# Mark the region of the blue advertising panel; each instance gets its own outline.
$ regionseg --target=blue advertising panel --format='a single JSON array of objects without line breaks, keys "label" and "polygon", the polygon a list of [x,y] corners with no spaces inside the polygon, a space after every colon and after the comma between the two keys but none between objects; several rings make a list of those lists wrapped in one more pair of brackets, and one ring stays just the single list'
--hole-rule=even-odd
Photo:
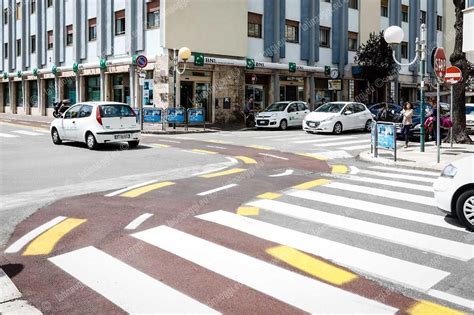
[{"label": "blue advertising panel", "polygon": [[192,109],[188,109],[188,123],[203,123],[205,119],[205,115],[204,108],[194,108]]},{"label": "blue advertising panel", "polygon": [[162,112],[161,108],[145,108],[143,109],[144,115],[144,122],[151,123],[160,123],[161,121]]},{"label": "blue advertising panel", "polygon": [[385,124],[377,124],[377,138],[378,146],[379,148],[390,149],[394,150],[396,141],[395,143],[396,132],[395,125]]},{"label": "blue advertising panel", "polygon": [[179,108],[168,108],[168,110],[167,121],[170,123],[184,123],[185,121],[185,109]]}]

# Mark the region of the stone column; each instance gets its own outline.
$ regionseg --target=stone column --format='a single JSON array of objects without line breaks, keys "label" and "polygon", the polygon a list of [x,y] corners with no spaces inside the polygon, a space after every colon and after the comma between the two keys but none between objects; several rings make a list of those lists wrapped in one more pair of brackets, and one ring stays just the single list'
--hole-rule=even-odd
[{"label": "stone column", "polygon": [[31,115],[30,96],[30,87],[31,81],[27,80],[24,80],[23,83],[23,95],[24,111],[26,115]]},{"label": "stone column", "polygon": [[105,69],[100,69],[100,99],[101,101],[105,101],[106,99],[106,88],[107,90],[106,78]]},{"label": "stone column", "polygon": [[16,82],[12,80],[11,82],[10,80],[10,103],[11,113],[16,114],[17,112],[16,97],[17,95]]},{"label": "stone column", "polygon": [[39,78],[37,79],[38,87],[38,101],[39,111],[41,116],[46,116],[46,111],[47,93],[45,84],[45,80]]},{"label": "stone column", "polygon": [[4,88],[5,84],[2,82],[0,82],[0,113],[4,113],[5,111],[5,105],[3,99],[4,101]]}]

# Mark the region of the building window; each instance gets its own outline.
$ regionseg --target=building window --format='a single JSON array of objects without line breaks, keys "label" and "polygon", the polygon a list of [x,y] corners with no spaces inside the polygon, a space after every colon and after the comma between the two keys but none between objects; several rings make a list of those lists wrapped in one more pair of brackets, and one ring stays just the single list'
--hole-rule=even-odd
[{"label": "building window", "polygon": [[439,16],[438,14],[437,19],[437,30],[439,31],[443,31],[443,20],[442,16]]},{"label": "building window", "polygon": [[160,26],[160,1],[158,0],[154,0],[148,3],[147,4],[147,27],[148,29],[159,28]]},{"label": "building window", "polygon": [[421,23],[426,23],[426,11],[421,10]]},{"label": "building window", "polygon": [[331,29],[326,27],[320,27],[320,47],[325,47],[329,48],[330,46],[330,37]]},{"label": "building window", "polygon": [[53,5],[53,0],[47,0],[47,7],[52,7]]},{"label": "building window", "polygon": [[349,0],[349,2],[348,7],[354,9],[356,9],[357,11],[358,7],[358,0]]},{"label": "building window", "polygon": [[73,43],[73,27],[72,25],[68,25],[66,28],[66,44],[67,46],[71,46]]},{"label": "building window", "polygon": [[401,45],[401,58],[406,59],[408,59],[408,42],[402,42]]},{"label": "building window", "polygon": [[96,17],[88,20],[88,40],[91,41],[95,41],[97,38]]},{"label": "building window", "polygon": [[16,10],[15,15],[16,13],[16,20],[21,20],[22,14],[21,2],[17,2],[19,3],[16,3]]},{"label": "building window", "polygon": [[36,51],[36,36],[34,35],[33,34],[30,38],[30,46],[31,54],[35,53]]},{"label": "building window", "polygon": [[349,50],[352,51],[357,51],[358,47],[358,33],[353,32],[349,32],[348,34],[349,42]]},{"label": "building window", "polygon": [[48,50],[52,49],[53,47],[53,31],[51,30],[47,32],[47,37],[48,41],[47,46]]},{"label": "building window", "polygon": [[297,21],[287,20],[286,19],[285,32],[285,38],[287,42],[294,43],[298,43],[299,41],[299,24]]},{"label": "building window", "polygon": [[99,76],[87,76],[86,79],[86,101],[99,101],[100,99],[100,80]]},{"label": "building window", "polygon": [[29,99],[31,108],[32,107],[38,107],[38,87],[37,83],[33,81],[34,82],[30,82],[29,86],[30,90],[30,97]]},{"label": "building window", "polygon": [[7,59],[8,57],[8,43],[4,43],[4,58]]},{"label": "building window", "polygon": [[16,44],[16,56],[20,56],[21,54],[21,39],[17,39]]},{"label": "building window", "polygon": [[381,16],[384,17],[388,17],[388,0],[381,0]]},{"label": "building window", "polygon": [[3,11],[4,18],[3,21],[4,19],[4,24],[7,24],[8,22],[9,9],[7,8],[6,7]]},{"label": "building window", "polygon": [[253,13],[249,12],[248,15],[248,37],[262,38],[262,15],[260,14]]},{"label": "building window", "polygon": [[30,3],[30,13],[33,14],[36,12],[36,0],[31,0]]},{"label": "building window", "polygon": [[54,103],[56,98],[56,92],[55,83],[54,79],[47,79],[45,83],[46,87],[46,106],[47,108],[51,108],[54,107]]},{"label": "building window", "polygon": [[125,12],[126,11],[123,10],[115,12],[115,35],[121,35],[125,34]]},{"label": "building window", "polygon": [[15,83],[16,87],[16,106],[19,107],[23,107],[23,83],[21,82],[17,82]]},{"label": "building window", "polygon": [[3,101],[6,107],[9,107],[10,105],[10,97],[9,84],[7,83],[3,83]]},{"label": "building window", "polygon": [[409,18],[408,10],[408,6],[404,5],[403,4],[401,9],[402,13],[402,21],[404,22],[408,22]]}]

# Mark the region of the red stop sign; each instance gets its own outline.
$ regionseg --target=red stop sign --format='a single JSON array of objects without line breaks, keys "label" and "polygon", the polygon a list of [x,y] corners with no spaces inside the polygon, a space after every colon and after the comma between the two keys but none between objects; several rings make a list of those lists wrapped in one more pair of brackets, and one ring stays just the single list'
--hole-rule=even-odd
[{"label": "red stop sign", "polygon": [[445,77],[446,73],[446,58],[444,48],[441,48],[441,47],[436,49],[435,55],[434,66],[434,70],[437,77],[440,81],[443,81]]}]

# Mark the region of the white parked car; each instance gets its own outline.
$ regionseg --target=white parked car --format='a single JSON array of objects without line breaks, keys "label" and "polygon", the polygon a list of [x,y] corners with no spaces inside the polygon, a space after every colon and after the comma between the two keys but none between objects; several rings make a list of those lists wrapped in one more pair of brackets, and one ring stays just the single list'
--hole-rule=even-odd
[{"label": "white parked car", "polygon": [[466,106],[466,126],[467,128],[471,133],[474,132],[474,103],[467,103]]},{"label": "white parked car", "polygon": [[344,130],[363,129],[370,132],[372,125],[373,117],[371,113],[364,104],[353,102],[330,102],[321,106],[306,116],[302,125],[304,130],[309,133],[320,132],[331,132],[335,134],[341,134]]},{"label": "white parked car", "polygon": [[61,144],[63,140],[83,142],[86,143],[88,148],[92,150],[97,148],[99,144],[117,142],[128,142],[129,146],[133,148],[138,146],[141,137],[141,133],[135,112],[129,105],[121,103],[109,102],[86,102],[73,105],[59,118],[54,119],[51,124],[50,128],[52,139],[54,144]]},{"label": "white parked car", "polygon": [[461,223],[470,229],[474,231],[474,156],[470,156],[465,158],[455,161],[445,167],[440,177],[435,181],[434,186],[435,198],[437,207],[443,211],[451,214],[459,219]]},{"label": "white parked car", "polygon": [[255,119],[255,124],[257,128],[279,128],[285,130],[291,126],[300,126],[305,116],[310,112],[308,107],[305,102],[299,101],[285,101],[273,103],[269,106],[263,111],[258,114]]}]

